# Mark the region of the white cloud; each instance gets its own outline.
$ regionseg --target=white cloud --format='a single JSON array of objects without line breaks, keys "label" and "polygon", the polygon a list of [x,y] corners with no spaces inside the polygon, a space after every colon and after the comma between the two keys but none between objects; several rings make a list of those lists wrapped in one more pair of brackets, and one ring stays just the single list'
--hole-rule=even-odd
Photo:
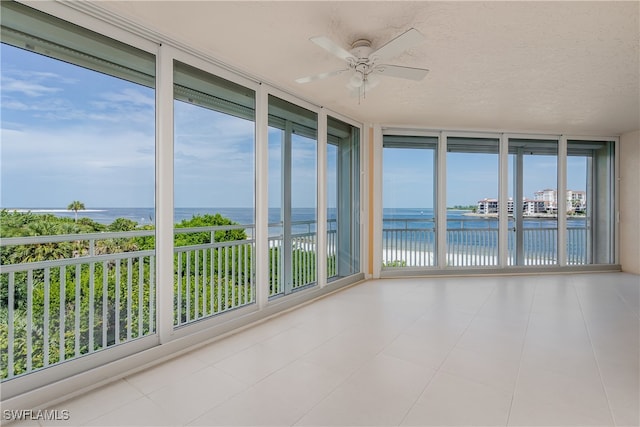
[{"label": "white cloud", "polygon": [[6,93],[19,93],[31,97],[37,97],[59,92],[62,90],[56,87],[48,86],[32,81],[20,80],[9,77],[4,77],[2,80],[2,91]]},{"label": "white cloud", "polygon": [[152,204],[154,193],[154,177],[155,157],[148,149],[154,146],[154,136],[126,130],[118,132],[87,132],[77,128],[68,128],[52,133],[29,129],[20,131],[16,130],[2,129],[2,206],[60,206],[67,202],[69,197],[81,200],[93,206],[121,206],[127,204],[127,200],[140,201],[139,206]]},{"label": "white cloud", "polygon": [[154,97],[133,88],[126,88],[118,92],[101,93],[100,97],[111,103],[122,104],[130,104],[138,106],[144,106],[154,108],[155,106],[155,101]]}]

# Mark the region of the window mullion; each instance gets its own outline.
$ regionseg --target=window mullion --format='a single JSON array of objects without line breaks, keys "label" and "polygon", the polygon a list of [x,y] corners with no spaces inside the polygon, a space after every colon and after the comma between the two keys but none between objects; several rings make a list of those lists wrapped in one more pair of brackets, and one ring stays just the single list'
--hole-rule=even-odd
[{"label": "window mullion", "polygon": [[327,115],[325,110],[321,109],[318,118],[318,131],[317,136],[318,140],[317,149],[317,154],[318,158],[317,162],[318,172],[317,179],[318,191],[317,195],[318,199],[316,236],[316,270],[317,274],[316,278],[320,287],[325,286],[327,281],[327,181]]},{"label": "window mullion", "polygon": [[157,135],[156,140],[156,230],[157,284],[156,288],[157,296],[157,332],[161,343],[165,343],[170,340],[173,333],[173,292],[174,264],[173,260],[174,242],[173,236],[174,220],[174,153],[173,140],[174,134],[173,93],[173,58],[165,45],[159,47],[157,66],[157,89],[156,103],[157,107],[156,120]]},{"label": "window mullion", "polygon": [[446,188],[446,167],[447,145],[447,133],[442,131],[439,137],[437,156],[436,185],[436,265],[440,268],[446,268],[447,264],[447,227]]},{"label": "window mullion", "polygon": [[283,243],[282,248],[283,276],[285,281],[283,283],[285,294],[290,293],[293,287],[292,272],[292,226],[291,222],[292,210],[291,190],[292,186],[292,137],[293,129],[292,122],[287,120],[285,124],[285,131],[283,135],[282,148],[282,177],[281,182],[282,188],[281,192],[282,198],[281,205],[282,207],[281,218],[283,226]]},{"label": "window mullion", "polygon": [[567,265],[567,205],[566,201],[567,193],[567,140],[566,136],[561,136],[559,140],[558,153],[558,167],[557,212],[558,228],[557,243],[558,265],[563,266]]},{"label": "window mullion", "polygon": [[499,199],[500,203],[499,208],[498,245],[498,265],[505,268],[508,264],[508,236],[509,232],[508,227],[509,218],[508,213],[508,172],[509,150],[508,145],[509,143],[507,135],[502,134],[500,138],[499,157]]}]

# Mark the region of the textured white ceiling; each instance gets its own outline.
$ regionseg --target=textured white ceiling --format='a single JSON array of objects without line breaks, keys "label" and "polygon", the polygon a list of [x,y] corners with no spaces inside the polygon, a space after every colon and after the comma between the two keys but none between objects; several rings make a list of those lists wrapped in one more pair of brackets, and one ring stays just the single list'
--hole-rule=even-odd
[{"label": "textured white ceiling", "polygon": [[[437,128],[496,129],[577,134],[620,134],[640,128],[640,48],[640,2],[524,2],[448,2],[368,1],[339,2],[241,1],[111,1],[98,3],[104,8],[214,57],[236,68],[313,102],[364,122]],[[376,48],[413,26],[427,36],[424,42],[389,63],[431,69],[425,81],[416,82],[386,78],[362,100],[350,96],[345,87],[348,77],[344,75],[303,85],[295,83],[296,78],[342,68],[343,63],[309,41],[310,37],[324,35],[347,48],[357,38],[368,38]]]}]

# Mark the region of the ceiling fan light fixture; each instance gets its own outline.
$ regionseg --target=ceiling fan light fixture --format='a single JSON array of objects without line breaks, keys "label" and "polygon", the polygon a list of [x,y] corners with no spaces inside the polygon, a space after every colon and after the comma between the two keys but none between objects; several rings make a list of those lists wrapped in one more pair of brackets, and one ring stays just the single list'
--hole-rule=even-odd
[{"label": "ceiling fan light fixture", "polygon": [[380,79],[376,76],[372,74],[370,74],[367,79],[365,83],[367,89],[372,89],[376,87],[380,83]]},{"label": "ceiling fan light fixture", "polygon": [[361,87],[364,83],[364,77],[362,73],[356,70],[350,78],[349,82],[349,86],[357,88]]}]

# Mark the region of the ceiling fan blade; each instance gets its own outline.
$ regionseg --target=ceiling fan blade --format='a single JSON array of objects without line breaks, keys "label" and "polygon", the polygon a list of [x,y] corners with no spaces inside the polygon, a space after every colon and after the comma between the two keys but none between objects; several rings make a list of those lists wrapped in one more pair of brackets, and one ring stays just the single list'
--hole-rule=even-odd
[{"label": "ceiling fan blade", "polygon": [[323,36],[319,36],[317,37],[313,37],[309,40],[336,56],[346,61],[349,58],[353,58],[352,54],[328,38]]},{"label": "ceiling fan blade", "polygon": [[331,77],[342,73],[349,70],[348,68],[346,69],[336,70],[334,71],[322,73],[316,75],[299,78],[295,80],[298,83],[306,83]]},{"label": "ceiling fan blade", "polygon": [[398,36],[370,54],[370,57],[375,57],[381,60],[387,60],[397,56],[404,52],[406,50],[416,45],[425,39],[424,35],[414,28],[412,28]]},{"label": "ceiling fan blade", "polygon": [[377,74],[384,76],[407,79],[417,81],[421,80],[428,74],[429,70],[425,69],[408,67],[391,65],[381,65],[375,68],[376,75]]}]

